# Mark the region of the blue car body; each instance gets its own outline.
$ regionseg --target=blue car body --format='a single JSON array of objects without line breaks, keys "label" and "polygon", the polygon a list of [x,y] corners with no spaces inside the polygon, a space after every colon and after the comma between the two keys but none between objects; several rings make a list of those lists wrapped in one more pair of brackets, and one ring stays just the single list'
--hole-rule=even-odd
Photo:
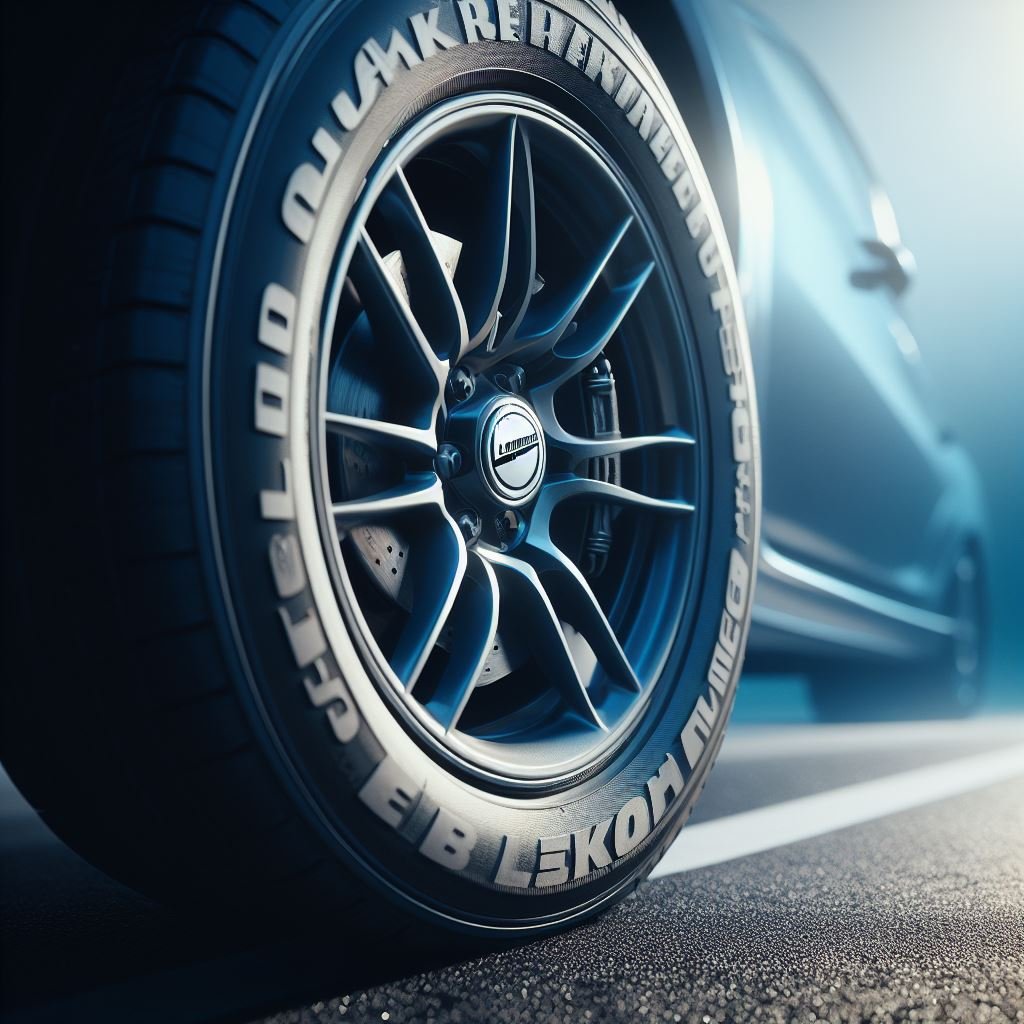
[{"label": "blue car body", "polygon": [[[676,0],[675,8],[696,66],[706,113],[703,154],[731,230],[755,361],[761,419],[764,499],[762,555],[748,662],[753,668],[803,668],[855,657],[920,662],[940,653],[955,629],[949,606],[950,580],[965,549],[984,565],[984,517],[976,472],[962,449],[943,427],[913,332],[902,315],[899,295],[910,281],[914,262],[902,244],[893,209],[846,124],[805,60],[768,21],[732,0]],[[690,97],[675,93],[685,117]]]}]

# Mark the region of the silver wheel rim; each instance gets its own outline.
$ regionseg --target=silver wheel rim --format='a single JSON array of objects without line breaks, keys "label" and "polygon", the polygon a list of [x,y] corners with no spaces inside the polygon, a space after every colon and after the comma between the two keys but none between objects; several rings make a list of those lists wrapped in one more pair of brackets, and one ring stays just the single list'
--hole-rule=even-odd
[{"label": "silver wheel rim", "polygon": [[[392,143],[369,177],[344,233],[329,301],[310,428],[324,548],[342,610],[373,664],[382,691],[405,724],[434,751],[477,774],[512,784],[549,783],[597,767],[625,744],[664,678],[670,650],[692,610],[700,521],[699,483],[705,468],[691,347],[677,294],[643,209],[607,156],[587,135],[553,111],[521,97],[486,95],[449,102],[419,119]],[[585,436],[562,425],[561,397],[610,350],[645,299],[675,328],[671,366],[684,367],[687,412],[653,432],[617,437]],[[639,642],[619,599],[602,600],[558,536],[562,509],[589,503],[675,523],[670,559],[681,560],[678,590],[646,642]],[[574,158],[622,208],[602,211],[604,243],[568,288],[544,282],[538,226],[529,242],[515,242],[516,217],[540,217],[546,170],[555,156],[538,156],[545,144]],[[468,242],[433,226],[416,170],[445,146],[487,158],[483,220],[503,242],[503,258],[486,259]],[[518,706],[472,719],[475,698],[521,672],[504,638],[526,632],[545,683]],[[372,402],[351,381],[359,375],[359,346],[368,342],[405,356],[397,389],[416,396],[403,403],[374,388]],[[593,467],[612,456],[633,463],[635,480],[670,479],[668,491],[592,476]],[[390,600],[401,624],[395,637],[376,620],[375,599]],[[523,390],[505,390],[506,368],[526,370]],[[394,477],[362,494],[352,481],[375,477]],[[470,398],[457,394],[459,373],[473,381]],[[525,626],[505,628],[513,607],[520,607]],[[633,579],[632,608],[645,606]],[[460,270],[463,255],[475,262]]]}]

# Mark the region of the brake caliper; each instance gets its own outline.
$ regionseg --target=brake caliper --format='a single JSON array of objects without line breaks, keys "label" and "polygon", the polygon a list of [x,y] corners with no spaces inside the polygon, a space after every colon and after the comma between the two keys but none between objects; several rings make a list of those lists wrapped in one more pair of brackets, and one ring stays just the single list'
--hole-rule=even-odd
[{"label": "brake caliper", "polygon": [[[620,439],[618,406],[615,380],[609,359],[601,358],[587,369],[581,378],[587,434],[594,440]],[[612,525],[619,511],[618,507],[606,502],[594,502],[590,509],[583,546],[583,569],[586,576],[598,577],[605,569],[612,540]],[[589,478],[617,485],[620,483],[620,454],[612,454],[589,459],[588,472]]]}]

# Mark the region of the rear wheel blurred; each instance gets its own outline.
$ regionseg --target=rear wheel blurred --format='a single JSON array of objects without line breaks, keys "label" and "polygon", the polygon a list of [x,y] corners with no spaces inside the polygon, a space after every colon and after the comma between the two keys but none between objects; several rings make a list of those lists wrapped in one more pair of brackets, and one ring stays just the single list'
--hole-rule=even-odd
[{"label": "rear wheel blurred", "polygon": [[818,718],[825,721],[855,721],[956,718],[963,717],[975,711],[982,701],[984,674],[984,642],[986,627],[983,568],[975,548],[968,544],[953,567],[947,591],[946,608],[952,626],[939,659],[922,663],[870,663],[815,672],[810,679],[811,699]]}]

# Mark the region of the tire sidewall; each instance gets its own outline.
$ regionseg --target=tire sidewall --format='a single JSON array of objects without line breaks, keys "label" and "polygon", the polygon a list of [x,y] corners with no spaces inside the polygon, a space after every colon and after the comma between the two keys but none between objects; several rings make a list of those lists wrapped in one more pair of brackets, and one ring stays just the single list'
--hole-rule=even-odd
[{"label": "tire sidewall", "polygon": [[[746,644],[756,564],[760,494],[756,411],[748,345],[725,233],[694,147],[642,49],[607,5],[521,3],[519,39],[469,41],[455,7],[441,6],[437,25],[459,45],[395,69],[356,128],[342,131],[329,106],[341,89],[359,97],[353,65],[365,40],[387,47],[398,31],[420,57],[410,18],[430,9],[425,0],[379,3],[314,3],[298,8],[250,91],[223,175],[217,230],[206,249],[207,302],[195,336],[200,355],[194,401],[204,460],[197,481],[215,607],[244,701],[259,735],[302,811],[343,863],[414,911],[468,929],[502,933],[544,930],[593,912],[636,885],[674,836],[699,792],[724,730]],[[642,182],[689,311],[705,415],[709,471],[701,484],[708,507],[702,578],[693,581],[698,608],[677,685],[667,686],[657,716],[650,714],[626,753],[578,786],[545,796],[513,797],[485,790],[432,757],[395,718],[336,602],[318,531],[307,420],[328,283],[341,236],[365,176],[387,138],[429,103],[489,80],[558,94],[621,145],[626,175]],[[648,98],[692,184],[683,207],[651,146],[622,110],[563,52],[573,40],[593,39],[613,53]],[[317,129],[327,130],[338,148],[306,239],[301,241],[282,218],[282,199],[299,166],[325,167],[311,141]],[[260,341],[261,311],[270,283],[297,297],[287,320],[286,352]],[[267,432],[257,386],[268,366],[274,381],[287,380],[286,424]],[[594,828],[606,829],[610,864],[574,876],[581,842]],[[652,784],[675,765],[681,775],[656,823]],[[554,52],[530,43],[533,20],[549,13],[558,29]],[[564,859],[568,883],[538,888],[542,839],[551,866]],[[486,7],[499,36],[500,11]]]}]

